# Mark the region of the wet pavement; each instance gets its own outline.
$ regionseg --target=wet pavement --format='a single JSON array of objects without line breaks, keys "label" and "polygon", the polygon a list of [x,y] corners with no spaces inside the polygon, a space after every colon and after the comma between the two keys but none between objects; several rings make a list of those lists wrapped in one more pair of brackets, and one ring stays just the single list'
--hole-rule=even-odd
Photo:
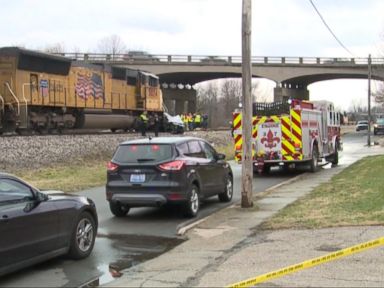
[{"label": "wet pavement", "polygon": [[167,238],[144,236],[138,236],[132,235],[128,237],[125,235],[114,235],[107,237],[97,237],[93,252],[88,258],[78,261],[69,260],[64,257],[57,258],[29,268],[8,275],[1,278],[0,283],[0,287],[92,287],[102,285],[122,276],[120,271],[129,268],[147,260],[154,258],[164,253],[185,241],[181,238]]},{"label": "wet pavement", "polygon": [[122,270],[129,268],[145,261],[156,257],[175,247],[185,240],[181,238],[164,238],[145,236],[133,236],[126,237],[126,235],[114,235],[111,237],[98,237],[98,245],[104,248],[112,246],[112,249],[108,248],[109,251],[117,252],[104,262],[99,264],[97,268],[100,271],[101,275],[85,284],[81,285],[81,287],[96,287],[112,281],[117,278],[121,277],[123,275]]}]

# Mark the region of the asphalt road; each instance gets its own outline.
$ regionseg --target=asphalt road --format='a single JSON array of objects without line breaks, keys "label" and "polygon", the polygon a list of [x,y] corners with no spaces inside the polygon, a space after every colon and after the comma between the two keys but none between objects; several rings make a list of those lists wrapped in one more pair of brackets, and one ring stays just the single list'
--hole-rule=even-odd
[{"label": "asphalt road", "polygon": [[[203,204],[198,217],[190,221],[183,217],[178,209],[136,208],[131,210],[127,217],[121,218],[113,217],[109,210],[108,204],[105,198],[104,187],[99,187],[79,193],[93,199],[97,207],[99,218],[99,229],[93,253],[86,259],[78,261],[69,260],[62,257],[17,272],[4,277],[0,281],[0,287],[66,287],[81,286],[96,279],[99,284],[107,283],[113,279],[114,269],[124,269],[163,253],[185,240],[176,235],[179,228],[183,227],[231,204],[220,203],[216,196]],[[258,193],[270,187],[296,176],[298,172],[285,174],[278,170],[272,170],[269,176],[255,176],[253,182],[254,193]],[[344,151],[340,161],[344,161],[353,156],[353,152],[367,142],[366,133],[360,132],[344,136]],[[234,174],[234,197],[232,203],[241,200],[241,165],[231,164]]]}]

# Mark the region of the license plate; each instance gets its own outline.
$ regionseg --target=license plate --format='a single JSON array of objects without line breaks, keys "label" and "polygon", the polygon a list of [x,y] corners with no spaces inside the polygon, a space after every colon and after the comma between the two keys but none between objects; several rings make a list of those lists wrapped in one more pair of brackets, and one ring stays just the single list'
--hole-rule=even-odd
[{"label": "license plate", "polygon": [[130,182],[137,183],[141,183],[145,181],[145,174],[131,174],[130,178]]}]

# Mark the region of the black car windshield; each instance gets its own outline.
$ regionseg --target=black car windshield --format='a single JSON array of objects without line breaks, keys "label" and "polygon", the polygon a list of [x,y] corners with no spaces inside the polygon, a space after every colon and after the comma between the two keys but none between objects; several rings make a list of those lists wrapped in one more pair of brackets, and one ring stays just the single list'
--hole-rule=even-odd
[{"label": "black car windshield", "polygon": [[384,118],[380,118],[378,119],[377,120],[377,124],[384,125]]},{"label": "black car windshield", "polygon": [[165,144],[132,144],[128,145],[123,145],[119,146],[113,158],[114,161],[122,164],[127,163],[143,163],[158,162],[172,158],[172,146]]}]

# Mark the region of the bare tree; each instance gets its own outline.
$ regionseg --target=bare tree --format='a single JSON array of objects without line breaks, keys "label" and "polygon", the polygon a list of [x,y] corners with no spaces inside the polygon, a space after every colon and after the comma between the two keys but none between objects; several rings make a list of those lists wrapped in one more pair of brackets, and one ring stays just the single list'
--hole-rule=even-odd
[{"label": "bare tree", "polygon": [[233,112],[235,108],[237,108],[241,99],[242,89],[242,87],[241,80],[235,79],[231,79],[229,80],[225,80],[221,87],[221,97],[222,95],[221,101],[223,104],[224,114],[226,118],[227,117],[229,122],[231,118],[231,113]]},{"label": "bare tree", "polygon": [[379,83],[378,86],[377,92],[376,90],[373,94],[373,95],[375,102],[383,106],[384,106],[384,87],[383,83]]},{"label": "bare tree", "polygon": [[57,42],[59,43],[50,44],[46,46],[43,50],[45,51],[43,52],[54,54],[64,54],[65,52],[65,47],[64,43],[61,43]]},{"label": "bare tree", "polygon": [[362,99],[358,99],[354,98],[351,100],[350,111],[353,113],[358,113],[367,111],[367,108],[363,106],[363,101]]},{"label": "bare tree", "polygon": [[218,118],[220,118],[218,112],[218,106],[219,90],[216,82],[211,82],[205,87],[200,87],[197,91],[197,111],[204,114],[208,114],[208,127],[217,127],[219,123]]},{"label": "bare tree", "polygon": [[[384,86],[383,82],[380,82],[378,85],[378,89],[373,93],[372,94],[373,97],[375,102],[383,107],[384,107]],[[380,68],[376,68],[375,72],[381,74],[381,77],[384,77],[384,68],[382,65]],[[384,44],[383,42],[380,48],[380,53],[383,58],[384,54]],[[384,31],[382,31],[380,36],[383,41],[384,39]]]},{"label": "bare tree", "polygon": [[122,54],[126,52],[127,49],[125,44],[121,38],[120,36],[113,34],[115,35],[108,36],[101,39],[98,43],[98,52],[102,53],[111,54],[112,57],[118,54]]},{"label": "bare tree", "polygon": [[269,99],[270,101],[270,97],[271,95],[269,90],[268,92],[268,87],[264,85],[260,85],[260,81],[258,79],[254,79],[252,83],[252,98],[254,101],[255,102],[268,102]]}]

